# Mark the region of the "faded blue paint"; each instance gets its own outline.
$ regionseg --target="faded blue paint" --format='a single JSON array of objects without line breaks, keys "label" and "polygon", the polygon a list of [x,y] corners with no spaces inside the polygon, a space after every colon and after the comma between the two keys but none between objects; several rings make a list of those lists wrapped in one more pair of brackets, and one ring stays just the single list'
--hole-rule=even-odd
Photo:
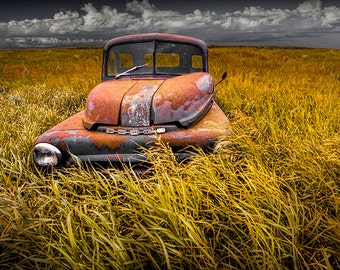
[{"label": "faded blue paint", "polygon": [[206,91],[211,87],[212,83],[212,78],[211,76],[206,74],[207,75],[203,75],[202,77],[197,80],[196,85],[198,89],[202,91]]},{"label": "faded blue paint", "polygon": [[151,110],[152,97],[158,88],[158,86],[144,86],[137,94],[131,95],[127,94],[123,99],[122,104],[121,120],[122,126],[134,126],[138,127],[145,126],[150,126]]}]

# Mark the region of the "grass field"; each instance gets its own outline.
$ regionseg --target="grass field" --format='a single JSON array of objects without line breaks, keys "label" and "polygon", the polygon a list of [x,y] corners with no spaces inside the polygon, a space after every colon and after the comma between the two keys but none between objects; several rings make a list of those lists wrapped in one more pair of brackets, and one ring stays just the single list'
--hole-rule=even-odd
[{"label": "grass field", "polygon": [[31,150],[37,137],[49,128],[84,108],[83,100],[94,86],[101,81],[101,48],[83,48],[28,50],[1,50],[0,56],[0,269],[340,269],[340,255],[340,50],[299,48],[261,47],[210,47],[209,58],[210,71],[217,82],[224,71],[228,71],[228,78],[217,87],[216,99],[231,121],[233,137],[220,140],[218,154],[200,154],[185,163],[179,163],[165,145],[160,144],[146,151],[147,158],[153,165],[149,176],[141,178],[127,167],[121,170],[110,168],[96,171],[78,164],[73,167],[54,171],[48,174],[39,171],[32,162]]}]

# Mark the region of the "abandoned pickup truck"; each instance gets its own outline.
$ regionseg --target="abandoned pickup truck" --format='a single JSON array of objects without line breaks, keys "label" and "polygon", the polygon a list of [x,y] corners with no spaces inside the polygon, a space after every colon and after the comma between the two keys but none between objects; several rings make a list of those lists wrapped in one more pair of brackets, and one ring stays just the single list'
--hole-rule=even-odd
[{"label": "abandoned pickup truck", "polygon": [[71,163],[76,159],[86,162],[132,163],[141,161],[145,158],[140,147],[147,148],[155,142],[156,136],[171,148],[175,156],[182,160],[191,155],[185,149],[189,146],[196,146],[208,151],[214,148],[216,141],[230,132],[228,126],[228,120],[226,116],[213,99],[215,88],[212,76],[208,72],[208,49],[206,43],[199,39],[171,34],[150,33],[130,35],[114,38],[108,41],[103,49],[102,82],[93,89],[87,97],[85,109],[55,126],[40,136],[35,143],[33,150],[34,161],[41,167],[62,166]]}]

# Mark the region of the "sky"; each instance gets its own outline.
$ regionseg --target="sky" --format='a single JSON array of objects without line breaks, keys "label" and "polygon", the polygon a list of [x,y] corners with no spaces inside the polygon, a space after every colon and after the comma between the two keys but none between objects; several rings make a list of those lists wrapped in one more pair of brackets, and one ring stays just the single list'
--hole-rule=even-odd
[{"label": "sky", "polygon": [[259,0],[219,0],[197,1],[173,0],[169,1],[159,0],[77,0],[43,1],[32,0],[23,2],[7,1],[0,6],[0,49],[87,46],[95,45],[103,46],[111,38],[128,34],[158,32],[186,35],[202,39],[209,45],[238,46],[296,46],[340,49],[340,0],[289,0],[281,1]]}]

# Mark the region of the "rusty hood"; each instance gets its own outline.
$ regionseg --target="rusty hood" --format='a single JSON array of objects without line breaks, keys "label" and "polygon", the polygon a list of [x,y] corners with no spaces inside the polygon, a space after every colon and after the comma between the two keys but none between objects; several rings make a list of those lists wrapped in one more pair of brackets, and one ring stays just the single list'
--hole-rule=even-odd
[{"label": "rusty hood", "polygon": [[175,123],[184,127],[188,127],[199,119],[207,112],[211,105],[214,92],[214,87],[213,80],[210,74],[205,72],[198,72],[165,79],[146,78],[142,79],[124,79],[105,81],[94,88],[90,93],[87,99],[85,112],[83,118],[83,123],[86,128],[92,130],[99,125],[137,127]]}]

